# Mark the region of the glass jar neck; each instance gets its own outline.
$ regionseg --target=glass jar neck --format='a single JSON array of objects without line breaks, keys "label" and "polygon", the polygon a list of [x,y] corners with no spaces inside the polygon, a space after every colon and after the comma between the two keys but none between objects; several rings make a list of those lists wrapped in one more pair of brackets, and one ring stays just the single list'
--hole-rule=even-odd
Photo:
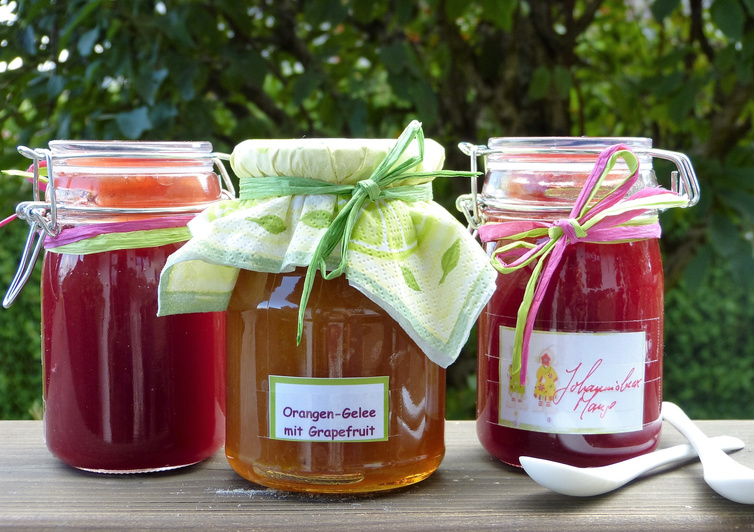
[{"label": "glass jar neck", "polygon": [[[481,202],[484,207],[516,217],[551,218],[561,217],[570,211],[593,169],[600,153],[608,147],[623,144],[630,148],[639,158],[639,177],[631,193],[657,184],[650,155],[642,152],[651,149],[652,141],[646,138],[590,137],[506,137],[490,139],[485,159],[485,179],[481,195]],[[625,162],[619,158],[604,180],[594,199],[598,201],[621,183],[628,175],[628,168]]]},{"label": "glass jar neck", "polygon": [[185,173],[212,171],[212,145],[208,142],[166,142],[132,141],[82,141],[56,140],[49,143],[53,162],[56,168],[78,173],[113,174],[127,175],[148,173],[150,170],[161,173]]},{"label": "glass jar neck", "polygon": [[[223,196],[219,177],[213,172],[212,145],[208,142],[80,141],[51,141],[48,177],[55,185],[48,188],[48,199],[53,189],[58,210],[58,218],[61,223],[68,224],[86,223],[156,215],[163,209],[166,214],[177,209],[195,213]],[[118,209],[130,211],[135,212],[118,212]]]},{"label": "glass jar neck", "polygon": [[494,137],[489,139],[488,144],[489,151],[497,151],[510,154],[535,154],[539,153],[556,154],[598,154],[606,148],[619,144],[623,144],[634,150],[644,150],[652,148],[652,139],[644,137],[583,137]]}]

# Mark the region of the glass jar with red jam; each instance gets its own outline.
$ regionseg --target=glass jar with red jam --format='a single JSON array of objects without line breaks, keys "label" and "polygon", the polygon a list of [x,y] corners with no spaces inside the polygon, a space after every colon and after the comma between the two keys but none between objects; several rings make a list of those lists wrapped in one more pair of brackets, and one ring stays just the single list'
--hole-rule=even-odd
[{"label": "glass jar with red jam", "polygon": [[[477,434],[486,450],[504,462],[519,467],[519,456],[532,456],[580,466],[601,466],[652,451],[659,441],[661,426],[663,339],[663,271],[658,239],[657,205],[649,202],[629,221],[622,219],[592,227],[584,214],[604,201],[615,204],[659,191],[651,157],[667,158],[678,165],[682,179],[673,171],[675,198],[669,206],[689,206],[697,202],[698,186],[690,163],[683,154],[651,149],[651,138],[580,138],[492,138],[487,146],[460,145],[472,158],[473,167],[478,154],[485,156],[486,172],[481,194],[474,192],[460,201],[495,263],[497,253],[517,252],[518,262],[511,257],[498,275],[496,292],[483,310],[478,323],[478,367]],[[595,182],[597,158],[612,152],[629,149],[626,159],[615,157]],[[639,165],[633,175],[627,158]]]},{"label": "glass jar with red jam", "polygon": [[[45,249],[42,276],[42,323],[44,430],[47,446],[54,455],[70,466],[95,472],[131,473],[169,470],[198,462],[214,454],[224,442],[224,364],[225,316],[220,312],[157,317],[159,276],[167,258],[190,238],[186,224],[201,210],[225,196],[219,176],[214,172],[211,145],[205,142],[140,142],[52,141],[49,150],[19,149],[34,160],[35,196],[40,185],[39,168],[47,166],[46,202],[37,201],[19,205],[17,212],[31,224],[30,242],[38,237],[37,246],[27,245],[27,252],[34,256],[43,241]],[[33,265],[36,256],[26,257],[19,272]]]}]

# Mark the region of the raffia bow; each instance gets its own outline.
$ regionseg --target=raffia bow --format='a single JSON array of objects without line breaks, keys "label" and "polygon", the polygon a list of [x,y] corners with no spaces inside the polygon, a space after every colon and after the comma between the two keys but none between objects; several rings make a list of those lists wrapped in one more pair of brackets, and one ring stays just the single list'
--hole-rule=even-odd
[{"label": "raffia bow", "polygon": [[[306,308],[317,270],[328,281],[343,274],[347,266],[348,247],[355,224],[365,204],[379,200],[428,201],[432,199],[430,184],[404,185],[395,182],[407,179],[459,176],[467,177],[478,173],[441,170],[422,172],[410,171],[422,162],[424,157],[424,136],[420,121],[412,121],[404,130],[390,151],[367,179],[359,181],[354,185],[339,185],[302,177],[273,176],[241,179],[240,199],[261,199],[270,197],[301,194],[347,194],[351,197],[340,210],[318,243],[306,273],[299,309],[297,331],[297,343],[301,341]],[[334,251],[340,244],[340,261],[334,270],[327,272],[326,260]],[[415,139],[419,153],[400,161],[401,157]]]}]

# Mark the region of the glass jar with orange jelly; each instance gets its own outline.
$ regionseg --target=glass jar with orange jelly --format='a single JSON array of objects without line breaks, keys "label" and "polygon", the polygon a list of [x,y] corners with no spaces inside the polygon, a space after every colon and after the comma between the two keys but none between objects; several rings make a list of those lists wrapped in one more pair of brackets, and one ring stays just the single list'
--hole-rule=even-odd
[{"label": "glass jar with orange jelly", "polygon": [[[190,237],[186,224],[201,210],[227,196],[214,169],[210,143],[203,142],[52,141],[49,150],[18,149],[33,160],[34,201],[19,204],[17,214],[31,225],[24,259],[3,305],[9,306],[25,282],[41,250],[45,248],[42,272],[42,325],[44,428],[46,444],[53,454],[68,465],[93,472],[126,473],[161,471],[193,464],[211,456],[224,442],[224,352],[225,320],[222,312],[157,317],[158,279],[166,260]],[[46,186],[40,173],[47,172]],[[44,202],[40,192],[46,187]]]},{"label": "glass jar with orange jelly", "polygon": [[[483,446],[501,461],[518,466],[520,456],[543,458],[582,467],[606,465],[651,451],[658,444],[662,422],[663,270],[658,240],[660,233],[657,211],[696,204],[699,185],[686,155],[651,148],[651,138],[554,138],[492,138],[487,146],[460,145],[475,167],[477,155],[485,155],[486,173],[481,195],[474,190],[458,202],[488,250],[499,273],[496,291],[480,316],[478,331],[477,433]],[[667,158],[677,165],[682,179],[674,171],[672,191],[658,187],[651,158]]]},{"label": "glass jar with orange jelly", "polygon": [[[161,312],[169,313],[184,294],[203,290],[195,310],[227,309],[227,427],[226,454],[232,467],[243,477],[271,488],[305,492],[336,493],[380,491],[418,482],[436,470],[444,456],[445,367],[455,359],[483,305],[493,291],[495,274],[481,248],[452,216],[431,200],[431,179],[444,175],[464,175],[440,170],[445,152],[436,142],[425,140],[416,121],[396,140],[335,139],[257,140],[243,142],[234,149],[230,163],[241,182],[240,200],[218,204],[200,216],[193,239],[170,259],[161,279]],[[211,287],[204,284],[204,278],[215,279]]]}]

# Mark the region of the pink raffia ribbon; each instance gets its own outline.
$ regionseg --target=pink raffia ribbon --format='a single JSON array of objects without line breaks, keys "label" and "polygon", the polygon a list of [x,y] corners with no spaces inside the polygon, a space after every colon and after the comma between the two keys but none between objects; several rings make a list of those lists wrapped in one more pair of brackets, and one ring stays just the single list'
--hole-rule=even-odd
[{"label": "pink raffia ribbon", "polygon": [[[530,339],[538,310],[553,274],[560,263],[566,246],[577,242],[600,243],[619,243],[660,237],[661,229],[656,217],[637,218],[644,213],[687,205],[687,199],[675,193],[659,187],[643,188],[627,197],[638,176],[639,163],[636,156],[627,146],[620,144],[605,149],[599,156],[568,217],[552,222],[544,222],[528,220],[485,224],[479,228],[480,240],[485,243],[503,239],[511,242],[497,248],[492,254],[492,264],[500,273],[507,274],[534,263],[534,269],[525,289],[524,297],[517,314],[513,351],[512,371],[518,371],[527,366]],[[619,157],[628,165],[629,173],[622,182],[600,200],[590,205],[601,185]],[[520,383],[525,384],[526,371],[520,371]]]}]

